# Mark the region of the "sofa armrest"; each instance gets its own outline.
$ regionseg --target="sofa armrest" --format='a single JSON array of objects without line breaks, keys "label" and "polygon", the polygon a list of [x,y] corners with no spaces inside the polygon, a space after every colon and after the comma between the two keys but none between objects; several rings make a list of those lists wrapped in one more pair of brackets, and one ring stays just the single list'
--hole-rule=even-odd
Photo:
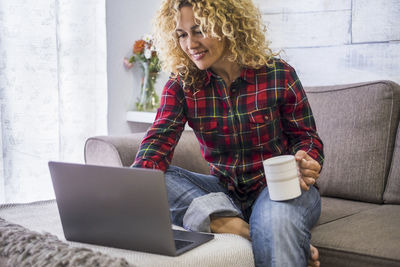
[{"label": "sofa armrest", "polygon": [[[118,136],[101,136],[91,137],[87,139],[84,150],[85,158],[85,162],[88,164],[112,166],[130,166],[133,162],[145,133],[134,133],[134,134]],[[172,162],[171,164],[196,172],[205,174],[209,174],[209,170],[208,163],[201,157],[199,144],[193,132],[191,131],[184,131],[175,150]]]},{"label": "sofa armrest", "polygon": [[86,140],[84,151],[85,161],[88,164],[101,165],[122,167],[120,166],[128,166],[132,164],[134,160],[140,144],[143,138],[145,133],[133,133],[135,134],[116,136],[99,136],[91,137]]}]

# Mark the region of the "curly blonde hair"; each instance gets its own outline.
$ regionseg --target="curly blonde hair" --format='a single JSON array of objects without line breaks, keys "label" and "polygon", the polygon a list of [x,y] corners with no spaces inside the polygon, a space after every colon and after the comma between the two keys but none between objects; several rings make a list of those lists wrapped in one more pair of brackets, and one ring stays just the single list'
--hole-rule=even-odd
[{"label": "curly blonde hair", "polygon": [[192,6],[196,21],[199,23],[200,29],[204,35],[212,38],[225,39],[227,44],[228,55],[227,59],[240,65],[252,68],[258,68],[265,65],[271,66],[272,62],[272,57],[276,56],[269,47],[269,43],[265,39],[266,28],[261,19],[261,15],[259,11],[254,5],[251,0],[164,0],[157,14],[154,22],[155,44],[159,52],[163,70],[168,72],[172,72],[175,77],[179,75],[185,87],[197,88],[201,86],[206,75],[205,71],[198,69],[181,48],[175,31],[178,23],[181,8],[185,6]]}]

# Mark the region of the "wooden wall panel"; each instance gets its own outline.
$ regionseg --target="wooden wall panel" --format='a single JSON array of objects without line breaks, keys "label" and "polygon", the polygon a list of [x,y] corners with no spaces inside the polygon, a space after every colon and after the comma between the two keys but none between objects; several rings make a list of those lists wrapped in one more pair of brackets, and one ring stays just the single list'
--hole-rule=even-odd
[{"label": "wooden wall panel", "polygon": [[345,11],[302,13],[289,13],[271,14],[263,15],[263,20],[267,27],[267,37],[272,43],[272,47],[276,48],[285,47],[300,47],[325,46],[349,44],[351,40],[350,28],[351,22],[351,11]]},{"label": "wooden wall panel", "polygon": [[390,43],[364,44],[314,48],[301,48],[285,49],[285,53],[282,53],[282,58],[295,68],[300,79],[305,86],[316,85],[327,85],[340,84],[369,81],[373,80],[386,79],[394,81],[400,84],[400,66],[398,62],[400,62],[400,42]]},{"label": "wooden wall panel", "polygon": [[378,42],[396,40],[400,40],[400,0],[353,0],[352,31],[353,38],[353,43]]},{"label": "wooden wall panel", "polygon": [[351,10],[351,0],[300,0],[302,1],[296,0],[254,0],[253,2],[259,7],[262,13],[276,13],[297,12],[295,13],[303,12],[322,11],[345,10]]},{"label": "wooden wall panel", "polygon": [[400,35],[400,0],[340,0],[336,1],[324,0],[254,0],[261,10],[263,20],[267,26],[267,39],[271,41],[271,47],[276,51],[283,49],[282,57],[295,68],[304,85],[328,85],[359,82],[382,79],[388,79],[400,83]]}]

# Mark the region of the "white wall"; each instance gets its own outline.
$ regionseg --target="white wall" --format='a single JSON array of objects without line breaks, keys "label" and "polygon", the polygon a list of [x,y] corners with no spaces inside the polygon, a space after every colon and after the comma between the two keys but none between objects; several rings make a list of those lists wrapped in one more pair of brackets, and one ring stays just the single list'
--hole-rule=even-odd
[{"label": "white wall", "polygon": [[[381,79],[390,79],[400,84],[400,0],[252,0],[262,9],[263,19],[268,26],[267,36],[276,50],[283,49],[282,57],[295,68],[304,86],[340,84]],[[150,21],[161,0],[136,1],[122,0],[114,1],[108,0],[107,5],[109,112],[109,134],[119,134],[140,131],[146,129],[147,125],[132,124],[125,121],[125,112],[133,108],[139,85],[139,70],[125,71],[122,64],[122,58],[130,53],[130,45],[143,34],[150,31]],[[162,87],[161,80],[158,89]]]},{"label": "white wall", "polygon": [[155,14],[161,0],[148,0],[144,1],[134,0],[106,0],[106,7],[107,43],[107,57],[108,87],[108,131],[110,135],[122,134],[136,131],[145,130],[146,126],[136,125],[126,122],[126,111],[133,110],[135,101],[138,94],[140,83],[140,68],[137,66],[130,70],[126,70],[123,64],[123,58],[131,55],[134,42],[145,34],[151,32],[151,21]]}]

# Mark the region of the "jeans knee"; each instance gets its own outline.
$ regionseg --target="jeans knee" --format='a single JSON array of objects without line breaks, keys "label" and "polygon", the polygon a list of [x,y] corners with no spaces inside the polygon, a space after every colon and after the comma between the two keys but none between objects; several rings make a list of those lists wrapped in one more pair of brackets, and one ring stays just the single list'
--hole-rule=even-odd
[{"label": "jeans knee", "polygon": [[193,183],[192,179],[189,177],[191,176],[190,172],[182,168],[175,166],[169,166],[164,175],[166,182],[170,181],[174,181],[178,183],[181,183],[186,181],[189,182]]},{"label": "jeans knee", "polygon": [[271,201],[266,192],[262,192],[258,199],[253,207],[252,214],[250,218],[250,230],[256,266],[273,266],[278,262],[286,266],[305,266],[310,253],[309,247],[311,236],[310,230],[314,223],[319,217],[320,200],[318,192],[311,188],[310,192],[303,192],[302,196],[296,199],[289,201],[279,202]]},{"label": "jeans knee", "polygon": [[308,231],[305,226],[297,221],[297,219],[287,215],[288,214],[271,214],[271,216],[265,217],[267,216],[262,216],[259,218],[251,220],[251,229],[254,235],[261,236],[266,232],[268,232],[268,235],[272,238],[278,238],[286,236],[297,236]]},{"label": "jeans knee", "polygon": [[272,218],[258,221],[252,221],[250,227],[250,233],[256,266],[274,266],[278,263],[282,264],[282,266],[304,266],[306,263],[309,256],[309,244],[311,236],[309,230],[305,228],[302,224],[298,224],[294,219],[289,216],[284,215],[278,216],[272,216]]},{"label": "jeans knee", "polygon": [[168,178],[180,177],[180,168],[175,166],[169,166],[167,170],[166,170],[164,175],[166,180]]},{"label": "jeans knee", "polygon": [[187,180],[185,176],[183,175],[182,174],[182,169],[178,167],[174,166],[170,166],[166,171],[164,175],[165,182],[167,187],[168,191],[172,190],[176,190],[178,188],[182,187],[183,185],[186,181]]}]

